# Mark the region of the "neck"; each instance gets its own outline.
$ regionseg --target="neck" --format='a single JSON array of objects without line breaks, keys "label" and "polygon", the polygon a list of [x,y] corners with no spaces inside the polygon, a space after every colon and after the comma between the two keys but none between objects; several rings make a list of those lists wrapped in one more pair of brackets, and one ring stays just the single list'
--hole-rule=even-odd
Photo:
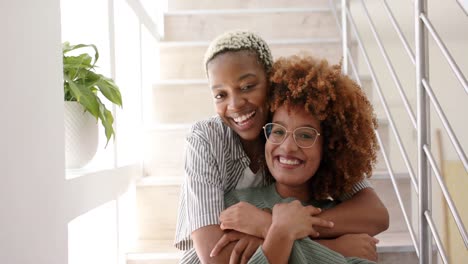
[{"label": "neck", "polygon": [[276,182],[275,185],[276,190],[281,197],[284,198],[292,197],[297,199],[300,201],[305,203],[310,201],[310,191],[309,187],[308,182],[305,183],[299,186],[290,186],[286,185]]},{"label": "neck", "polygon": [[249,166],[252,171],[252,172],[256,173],[260,167],[260,164],[262,164],[264,159],[264,142],[258,138],[258,139],[250,141],[248,141],[241,139],[242,145],[245,152],[249,158],[250,160],[250,164]]}]

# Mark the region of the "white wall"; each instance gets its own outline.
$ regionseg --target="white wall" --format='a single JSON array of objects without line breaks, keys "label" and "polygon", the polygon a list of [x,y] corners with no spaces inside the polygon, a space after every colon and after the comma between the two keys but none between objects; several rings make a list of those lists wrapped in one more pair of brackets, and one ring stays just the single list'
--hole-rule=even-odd
[{"label": "white wall", "polygon": [[34,263],[39,264],[67,264],[67,234],[64,205],[64,173],[63,96],[61,80],[61,59],[60,14],[59,0],[0,1],[0,30],[2,37],[0,44],[1,59],[0,70],[0,87],[2,101],[0,105],[1,128],[0,133],[1,164],[0,173],[0,262],[12,264]]}]

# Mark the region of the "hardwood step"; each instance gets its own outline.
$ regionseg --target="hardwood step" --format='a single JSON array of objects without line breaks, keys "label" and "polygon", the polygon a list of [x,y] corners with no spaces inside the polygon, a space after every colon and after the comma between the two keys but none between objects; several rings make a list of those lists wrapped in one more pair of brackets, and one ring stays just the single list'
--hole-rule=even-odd
[{"label": "hardwood step", "polygon": [[[177,177],[166,177],[163,175],[146,177],[138,184],[137,191],[139,238],[149,240],[169,240],[173,239],[175,231],[175,225],[177,217],[177,211],[179,200],[180,187],[184,176],[182,174]],[[390,228],[383,234],[402,233],[408,233],[402,212],[395,194],[392,183],[385,172],[378,172],[374,177],[370,179],[371,183],[388,210],[390,215]],[[406,174],[397,174],[397,182],[409,217],[411,218],[411,190],[410,181]]]},{"label": "hardwood step", "polygon": [[155,175],[168,178],[179,177],[184,174],[183,169],[185,139],[191,125],[192,124],[173,124],[165,126],[159,126],[148,128],[145,134],[144,156],[144,172],[146,176],[151,175]]},{"label": "hardwood step", "polygon": [[151,115],[153,123],[192,123],[199,120],[205,119],[216,114],[211,91],[208,87],[208,82],[203,79],[199,80],[164,81],[154,84],[152,91],[153,107]]},{"label": "hardwood step", "polygon": [[[210,115],[210,110],[208,110],[212,105],[211,99],[199,102],[195,99],[188,102],[188,105],[197,110],[190,114],[184,115],[184,112],[179,112],[177,107],[173,113],[170,107],[164,111],[166,117],[159,119],[165,121],[172,119],[187,121],[180,125],[175,123],[148,129],[145,133],[144,158],[144,170],[146,175],[165,177],[179,177],[184,175],[183,167],[184,163],[185,139],[191,125],[197,119]],[[388,142],[388,125],[381,119],[379,128],[383,141]],[[387,169],[380,152],[378,154],[378,162],[375,169],[380,170]]]},{"label": "hardwood step", "polygon": [[[191,42],[160,42],[159,49],[160,65],[162,65],[160,75],[160,80],[175,80],[198,79],[205,79],[206,77],[203,61],[204,54],[208,47],[210,41],[193,41]],[[339,63],[342,56],[341,49],[341,44],[339,40],[335,38],[304,38],[293,39],[265,39],[270,46],[272,54],[275,59],[281,57],[302,53],[306,53],[319,58],[325,58],[331,63]],[[354,54],[357,51],[354,45],[352,48]]]},{"label": "hardwood step", "polygon": [[175,230],[177,218],[177,213],[180,189],[180,184],[167,183],[163,185],[139,185],[137,191],[137,212],[138,234],[138,238],[142,240],[171,241],[175,238]]},{"label": "hardwood step", "polygon": [[164,29],[165,34],[164,41],[209,41],[220,34],[228,30],[237,29],[247,29],[259,33],[264,39],[305,38],[335,38],[339,36],[335,18],[328,8],[283,8],[281,9],[254,9],[244,10],[240,9],[218,10],[180,11],[166,13],[164,18],[165,22]]},{"label": "hardwood step", "polygon": [[[178,262],[182,256],[182,251],[178,251],[173,245],[173,240],[140,240],[138,243],[136,248],[127,253],[127,264],[174,264]],[[390,234],[383,234],[376,237],[381,241],[377,244],[378,258],[378,263],[389,264],[399,263],[410,264],[418,264],[418,259],[408,234],[402,233],[392,233]]]},{"label": "hardwood step", "polygon": [[318,7],[325,8],[329,6],[329,0],[316,0],[312,1],[308,0],[267,0],[269,1],[261,0],[254,0],[232,1],[224,1],[202,0],[195,1],[191,0],[170,0],[169,3],[169,11],[184,10],[207,10],[214,9],[212,10],[221,9],[237,9],[260,8],[282,8],[294,6],[295,7],[309,8],[313,7],[318,8]]},{"label": "hardwood step", "polygon": [[[152,96],[152,107],[150,115],[151,121],[155,124],[193,123],[199,120],[205,119],[216,114],[213,99],[207,79],[195,79],[193,80],[171,80],[161,81],[153,85]],[[362,77],[363,89],[366,94],[372,94],[372,84],[370,80]],[[382,121],[381,124],[382,133],[386,129],[387,123]],[[385,137],[384,141],[387,142],[387,134],[384,133],[383,137]]]}]

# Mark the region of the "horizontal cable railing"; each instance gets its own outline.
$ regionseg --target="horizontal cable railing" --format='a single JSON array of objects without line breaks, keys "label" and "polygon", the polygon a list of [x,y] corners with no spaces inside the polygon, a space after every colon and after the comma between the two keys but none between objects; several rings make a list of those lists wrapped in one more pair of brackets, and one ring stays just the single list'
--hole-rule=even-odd
[{"label": "horizontal cable railing", "polygon": [[[385,99],[379,85],[376,75],[363,44],[355,23],[349,11],[350,10],[342,10],[350,22],[351,27],[356,37],[358,44],[371,75],[382,104],[384,107],[388,120],[396,139],[399,146],[402,146],[401,140],[398,132],[394,124],[394,122],[389,110]],[[419,252],[416,243],[416,239],[414,233],[414,231],[401,199],[401,195],[391,168],[391,164],[383,150],[382,152],[388,171],[389,169],[389,174],[396,193],[400,196],[399,201],[401,200],[400,206],[402,211],[416,251],[419,257]],[[418,193],[418,187],[411,166],[408,168],[415,192]],[[380,135],[376,132],[380,147],[384,150],[384,145],[380,138]],[[403,157],[408,161],[406,152],[404,148],[399,148],[402,153]]]},{"label": "horizontal cable railing", "polygon": [[[397,184],[396,181],[391,164],[387,155],[379,132],[375,129],[375,133],[381,149],[381,152],[388,170],[399,204],[401,209],[415,249],[416,254],[419,256],[419,251],[417,246],[418,242],[417,242],[415,233],[410,221],[409,217],[406,212],[402,197]],[[394,125],[393,119],[388,109],[388,107],[384,97],[380,90],[380,87],[376,78],[375,73],[362,43],[361,37],[360,37],[355,25],[354,21],[346,8],[342,8],[343,16],[345,16],[349,19],[351,23],[350,23],[355,35],[360,49],[364,57],[376,87],[379,92],[379,95],[383,105],[386,110],[386,114],[390,121],[390,126],[393,126],[393,132],[394,132],[398,142],[399,142],[401,146],[401,140],[397,131]],[[418,191],[416,181],[410,165],[409,169],[414,189],[417,194]],[[337,14],[335,6],[331,3],[331,7],[336,18],[337,18]],[[351,65],[354,65],[354,61],[352,57],[350,57]],[[407,156],[406,152],[403,147],[403,156]],[[358,82],[360,83],[358,74],[355,72]],[[349,51],[349,47],[345,50]],[[344,55],[346,56],[350,54],[349,53]],[[347,45],[344,42],[343,45]]]},{"label": "horizontal cable railing", "polygon": [[352,15],[349,9],[347,0],[341,0],[341,14],[342,18],[341,27],[334,0],[330,0],[330,6],[342,34],[343,44],[343,55],[351,65],[356,81],[361,85],[359,76],[347,42],[349,41],[348,31],[353,32],[363,58],[369,71],[376,90],[408,171],[416,194],[419,200],[419,232],[419,242],[416,236],[404,206],[401,194],[394,175],[391,162],[388,157],[379,132],[375,130],[376,135],[386,166],[414,246],[421,263],[430,261],[431,247],[431,234],[435,242],[440,258],[444,263],[448,263],[448,258],[433,220],[430,209],[431,191],[429,167],[431,167],[437,181],[464,243],[468,249],[468,236],[463,222],[441,175],[428,145],[430,141],[429,135],[430,127],[428,108],[431,101],[466,171],[468,172],[468,163],[465,153],[443,111],[428,81],[427,72],[429,62],[427,58],[428,44],[424,30],[425,28],[432,36],[464,90],[468,93],[468,85],[465,77],[426,15],[427,4],[425,0],[414,0],[416,13],[415,24],[415,39],[416,55],[412,50],[401,30],[386,0],[382,0],[386,12],[405,49],[407,54],[415,68],[415,72],[418,85],[418,114],[416,119],[408,100],[375,26],[364,1],[360,1],[368,24],[382,56],[401,97],[406,111],[411,119],[412,126],[418,130],[418,178],[416,178],[404,147],[378,80],[363,43]]},{"label": "horizontal cable railing", "polygon": [[429,211],[425,211],[424,214],[425,218],[428,223],[430,229],[436,243],[437,248],[439,252],[441,258],[445,264],[447,264],[449,263],[447,257],[447,255],[443,247],[441,240],[434,223]]},{"label": "horizontal cable railing", "polygon": [[361,4],[366,15],[366,18],[370,26],[372,32],[377,43],[381,53],[383,56],[387,66],[396,85],[401,98],[403,101],[406,111],[409,116],[414,129],[416,129],[416,121],[415,116],[407,98],[406,94],[403,90],[401,83],[399,79],[396,75],[396,73],[392,63],[391,63],[386,51],[378,34],[374,24],[369,14],[366,6],[363,0],[360,0]]},{"label": "horizontal cable railing", "polygon": [[383,0],[384,6],[386,8],[384,8],[392,23],[392,24],[400,39],[403,44],[406,51],[413,65],[415,65],[415,58],[414,54],[409,45],[407,41],[400,28],[398,23],[394,17],[393,13],[389,7],[387,1],[385,0]]},{"label": "horizontal cable railing", "polygon": [[390,176],[391,181],[396,194],[397,198],[398,201],[403,214],[406,225],[409,231],[412,242],[417,256],[419,257],[419,253],[418,244],[414,230],[410,222],[409,217],[406,212],[406,211],[400,191],[396,182],[396,178],[394,175],[392,167],[386,152],[385,147],[378,132],[376,132],[377,139],[380,146],[382,155],[388,171]]},{"label": "horizontal cable railing", "polygon": [[468,248],[468,237],[467,232],[456,207],[447,188],[444,183],[441,174],[427,145],[426,144],[423,148],[426,155],[434,173],[436,179],[437,179],[440,188],[449,207],[451,213],[454,219],[461,236],[465,245],[465,248]]},{"label": "horizontal cable railing", "polygon": [[132,9],[135,13],[138,18],[140,23],[144,25],[148,30],[152,36],[155,40],[159,41],[162,39],[162,35],[157,24],[152,17],[147,11],[141,2],[142,1],[132,0],[126,0],[127,3]]},{"label": "horizontal cable railing", "polygon": [[438,114],[445,129],[448,134],[451,141],[456,151],[464,166],[466,172],[467,170],[468,173],[468,163],[466,155],[463,150],[457,138],[454,133],[452,128],[445,115],[435,95],[430,85],[426,80],[427,79],[423,79],[422,82],[423,86],[428,94],[430,99],[434,106],[437,113]]},{"label": "horizontal cable railing", "polygon": [[406,166],[412,182],[414,189],[417,194],[418,190],[418,186],[414,172],[412,167],[409,161],[408,155],[402,143],[401,138],[390,111],[384,95],[383,94],[379,83],[369,58],[363,44],[362,40],[360,36],[353,18],[349,11],[350,10],[344,10],[345,14],[349,20],[352,29],[358,43],[358,44],[371,75],[373,81],[383,107],[387,118],[388,118],[389,124],[394,135]]},{"label": "horizontal cable railing", "polygon": [[[359,75],[357,69],[356,65],[352,56],[351,50],[350,49],[348,45],[343,40],[343,46],[345,47],[346,51],[345,53],[351,66],[353,73],[355,79],[359,86],[362,87],[362,83]],[[338,17],[337,11],[335,6],[333,0],[329,0],[329,5],[334,17],[336,21],[336,24],[340,33],[343,33],[343,30],[340,24]]]},{"label": "horizontal cable railing", "polygon": [[425,14],[420,14],[420,18],[424,23],[425,26],[431,34],[438,46],[444,56],[449,64],[449,65],[459,81],[462,85],[465,90],[466,93],[468,93],[468,84],[466,79],[448,50],[445,45]]}]

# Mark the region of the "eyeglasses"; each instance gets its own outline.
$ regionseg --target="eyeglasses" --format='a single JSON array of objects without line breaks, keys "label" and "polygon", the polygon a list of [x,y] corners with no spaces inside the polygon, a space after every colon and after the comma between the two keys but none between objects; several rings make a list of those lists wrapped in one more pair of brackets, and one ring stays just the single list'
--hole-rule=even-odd
[{"label": "eyeglasses", "polygon": [[266,139],[271,143],[278,145],[283,143],[287,137],[289,133],[292,133],[295,143],[301,148],[311,148],[315,143],[317,139],[320,134],[316,129],[309,127],[298,127],[292,131],[288,131],[285,127],[279,124],[275,123],[268,123],[263,127]]}]

